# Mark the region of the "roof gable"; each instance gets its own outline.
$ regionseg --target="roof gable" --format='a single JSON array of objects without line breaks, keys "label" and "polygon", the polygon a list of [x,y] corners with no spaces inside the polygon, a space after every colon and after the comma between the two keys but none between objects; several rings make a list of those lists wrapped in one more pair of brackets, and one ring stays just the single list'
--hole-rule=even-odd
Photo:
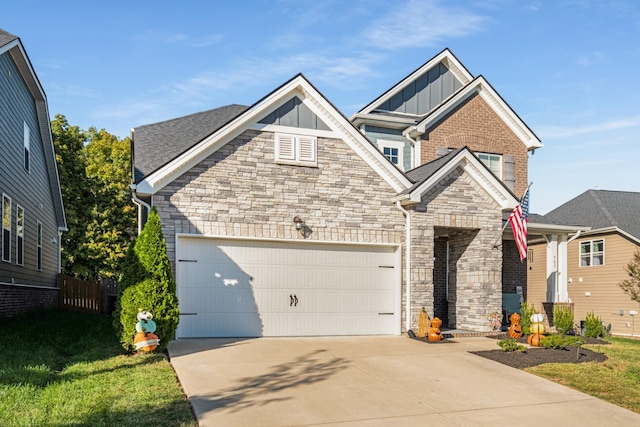
[{"label": "roof gable", "polygon": [[5,31],[0,28],[0,55],[9,55],[17,68],[33,99],[35,107],[43,148],[49,183],[58,229],[62,231],[67,230],[66,220],[54,148],[46,95],[42,86],[19,38]]},{"label": "roof gable", "polygon": [[310,129],[323,130],[329,131],[330,129],[326,124],[301,101],[299,97],[293,96],[290,100],[281,105],[259,121],[259,123]]},{"label": "roof gable", "polygon": [[378,112],[401,113],[417,116],[421,116],[427,113],[462,87],[472,80],[472,76],[453,54],[449,49],[445,49],[384,93],[358,112],[357,115],[366,115],[378,110]]},{"label": "roof gable", "polygon": [[504,184],[501,180],[496,177],[467,147],[463,147],[433,161],[407,172],[407,176],[414,181],[414,186],[400,193],[395,199],[407,204],[420,202],[422,196],[435,186],[445,177],[457,168],[461,168],[489,194],[503,210],[512,210],[518,203],[518,199]]},{"label": "roof gable", "polygon": [[[139,194],[153,194],[158,191],[201,161],[228,143],[247,129],[274,130],[292,129],[283,125],[259,123],[296,96],[308,111],[317,117],[329,130],[313,129],[312,133],[341,139],[346,143],[396,191],[402,191],[411,185],[410,180],[392,164],[301,74],[299,74],[218,128],[202,139],[137,182],[135,191]],[[179,139],[179,132],[175,132],[175,137]]]},{"label": "roof gable", "polygon": [[536,149],[542,147],[541,141],[482,76],[479,76],[466,86],[419,121],[416,125],[412,127],[411,133],[417,134],[421,134],[475,94],[479,94],[490,107],[529,150]]}]

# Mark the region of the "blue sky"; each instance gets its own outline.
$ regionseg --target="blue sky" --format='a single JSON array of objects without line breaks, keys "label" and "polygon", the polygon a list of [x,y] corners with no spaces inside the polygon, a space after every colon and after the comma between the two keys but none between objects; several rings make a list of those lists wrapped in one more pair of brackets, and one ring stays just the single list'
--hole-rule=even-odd
[{"label": "blue sky", "polygon": [[20,37],[46,91],[51,115],[64,114],[72,126],[103,128],[120,137],[128,136],[131,128],[233,103],[250,105],[301,71],[347,118],[448,46],[474,76],[483,75],[545,145],[529,159],[532,212],[543,214],[590,188],[640,192],[640,36],[640,2],[633,0],[608,1],[570,0],[529,1],[513,0],[443,1],[429,0],[370,0],[188,1],[72,1],[48,2],[24,0],[3,5],[0,27]]}]

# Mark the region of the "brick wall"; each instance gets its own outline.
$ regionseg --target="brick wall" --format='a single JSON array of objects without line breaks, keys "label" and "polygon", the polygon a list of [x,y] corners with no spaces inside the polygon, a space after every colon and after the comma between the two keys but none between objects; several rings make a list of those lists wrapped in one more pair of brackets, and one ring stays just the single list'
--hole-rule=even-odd
[{"label": "brick wall", "polygon": [[460,148],[466,146],[472,151],[514,156],[515,164],[515,193],[518,198],[522,196],[528,184],[528,156],[526,147],[501,119],[479,95],[473,95],[449,114],[435,124],[424,133],[421,145],[421,162],[426,163],[436,158],[436,151],[437,147],[448,148]]},{"label": "brick wall", "polygon": [[34,310],[49,309],[58,307],[58,288],[51,288],[21,285],[4,284],[0,283],[0,315],[5,317],[14,316],[27,311]]},{"label": "brick wall", "polygon": [[521,263],[520,258],[515,241],[511,240],[506,240],[502,242],[503,246],[503,254],[502,293],[516,293],[516,286],[522,286],[524,301],[527,297],[527,268],[528,263],[526,259]]}]

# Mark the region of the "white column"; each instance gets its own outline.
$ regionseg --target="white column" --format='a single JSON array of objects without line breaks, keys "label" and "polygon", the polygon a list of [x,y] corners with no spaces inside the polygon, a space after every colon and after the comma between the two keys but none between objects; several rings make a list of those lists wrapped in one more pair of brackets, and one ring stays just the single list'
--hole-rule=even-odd
[{"label": "white column", "polygon": [[568,235],[563,234],[558,237],[558,246],[557,285],[556,284],[558,298],[555,302],[569,302],[568,289]]},{"label": "white column", "polygon": [[553,235],[549,236],[545,236],[547,243],[547,302],[558,302],[557,276],[558,262],[558,235]]}]

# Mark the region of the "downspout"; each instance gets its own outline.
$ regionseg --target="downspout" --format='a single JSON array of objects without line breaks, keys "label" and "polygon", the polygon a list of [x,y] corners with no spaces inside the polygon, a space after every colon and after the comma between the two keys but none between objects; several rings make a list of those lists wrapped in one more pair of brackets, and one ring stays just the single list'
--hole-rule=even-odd
[{"label": "downspout", "polygon": [[411,138],[410,131],[416,129],[413,127],[409,127],[402,132],[402,134],[406,139],[410,141],[414,148],[412,151],[412,168],[416,168],[416,167],[420,166],[420,141],[416,139]]},{"label": "downspout", "polygon": [[406,219],[406,223],[405,227],[406,231],[405,272],[405,277],[406,287],[405,291],[406,305],[406,312],[405,327],[406,331],[409,331],[411,327],[411,268],[410,270],[411,262],[411,218],[409,212],[402,207],[400,201],[396,201],[396,207],[402,212]]},{"label": "downspout", "polygon": [[135,184],[131,184],[130,189],[131,187],[131,196],[133,203],[138,206],[138,235],[141,231],[142,227],[142,219],[143,217],[141,208],[143,207],[147,209],[147,213],[149,213],[151,209],[150,205],[137,197],[135,189],[136,189]]}]

